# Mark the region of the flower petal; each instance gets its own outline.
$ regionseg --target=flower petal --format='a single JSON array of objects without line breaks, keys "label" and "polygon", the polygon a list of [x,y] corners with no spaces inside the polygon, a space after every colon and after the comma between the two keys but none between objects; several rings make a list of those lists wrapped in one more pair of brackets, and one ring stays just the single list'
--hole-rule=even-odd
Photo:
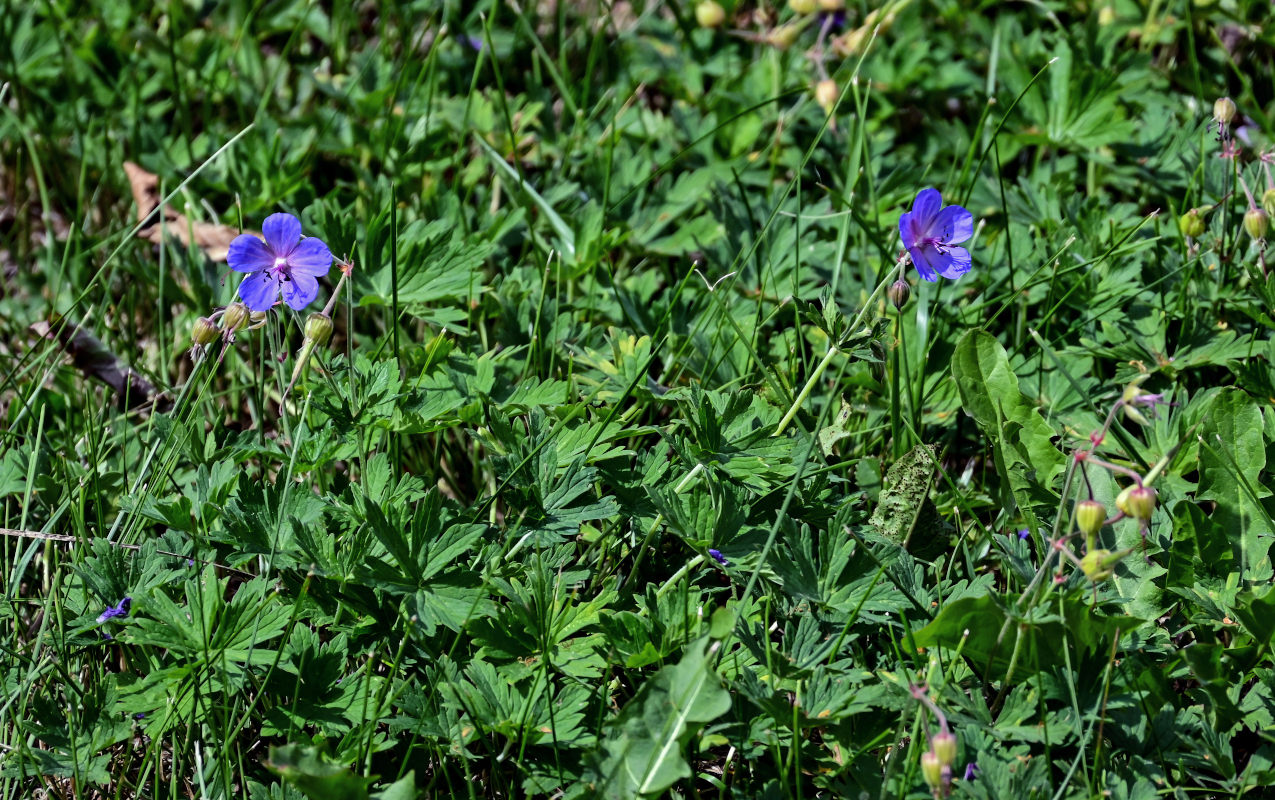
[{"label": "flower petal", "polygon": [[961,206],[953,205],[942,209],[935,220],[934,227],[938,232],[939,239],[946,244],[957,244],[965,241],[973,236],[973,218],[971,213]]},{"label": "flower petal", "polygon": [[291,280],[283,283],[282,291],[285,302],[292,308],[299,311],[314,301],[318,292],[317,280],[314,276],[301,272],[292,272]]},{"label": "flower petal", "polygon": [[284,257],[291,253],[296,246],[301,236],[301,223],[295,216],[285,213],[275,213],[266,218],[262,226],[263,233],[269,249],[278,257]]},{"label": "flower petal", "polygon": [[242,234],[234,239],[229,245],[227,257],[227,262],[231,269],[240,272],[254,272],[267,269],[273,265],[274,257],[259,237],[251,234]]},{"label": "flower petal", "polygon": [[944,277],[950,279],[956,279],[970,270],[972,261],[971,256],[965,248],[953,247],[945,254],[939,255],[941,262],[936,270]]},{"label": "flower petal", "polygon": [[315,237],[309,237],[302,240],[288,256],[287,261],[291,272],[294,276],[299,273],[317,276],[324,276],[329,272],[333,259],[331,252],[325,243]]},{"label": "flower petal", "polygon": [[899,223],[899,231],[905,248],[910,250],[916,246],[917,236],[911,225],[912,215],[910,212],[905,212],[900,216]]},{"label": "flower petal", "polygon": [[926,235],[933,227],[933,222],[939,213],[942,203],[941,194],[937,189],[927,188],[919,192],[912,206],[912,218],[913,230],[920,236]]},{"label": "flower petal", "polygon": [[931,247],[923,248],[916,248],[907,248],[910,255],[920,277],[927,282],[933,282],[937,280],[937,272],[930,259],[939,255],[937,251]]},{"label": "flower petal", "polygon": [[279,289],[279,282],[270,271],[260,271],[248,275],[239,286],[239,296],[251,311],[266,311],[270,309],[278,297]]}]

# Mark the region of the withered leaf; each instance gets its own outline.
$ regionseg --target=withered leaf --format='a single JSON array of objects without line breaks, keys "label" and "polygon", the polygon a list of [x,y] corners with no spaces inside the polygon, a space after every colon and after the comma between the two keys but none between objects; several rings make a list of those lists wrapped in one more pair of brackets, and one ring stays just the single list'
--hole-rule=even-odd
[{"label": "withered leaf", "polygon": [[[212,261],[226,262],[230,242],[241,233],[228,225],[190,220],[167,204],[158,216],[153,217],[138,233],[139,237],[157,244],[161,244],[164,230],[188,247],[193,241]],[[160,202],[159,177],[132,162],[124,162],[124,167],[137,206],[138,222],[144,222]],[[258,233],[246,229],[244,233]]]}]

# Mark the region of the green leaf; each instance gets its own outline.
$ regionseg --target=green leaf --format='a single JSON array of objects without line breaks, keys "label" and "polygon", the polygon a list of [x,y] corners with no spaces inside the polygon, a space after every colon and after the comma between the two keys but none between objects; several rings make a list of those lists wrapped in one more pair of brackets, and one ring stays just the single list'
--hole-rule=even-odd
[{"label": "green leaf", "polygon": [[682,751],[700,724],[712,721],[729,710],[732,701],[712,666],[711,655],[718,648],[706,637],[690,644],[679,664],[664,667],[644,684],[611,724],[611,731],[602,746],[607,755],[601,766],[601,789],[607,798],[632,798],[664,792],[677,781],[692,775]]},{"label": "green leaf", "polygon": [[309,800],[368,800],[367,787],[374,781],[354,775],[348,766],[329,762],[318,747],[290,744],[270,747],[266,766],[304,794]]}]

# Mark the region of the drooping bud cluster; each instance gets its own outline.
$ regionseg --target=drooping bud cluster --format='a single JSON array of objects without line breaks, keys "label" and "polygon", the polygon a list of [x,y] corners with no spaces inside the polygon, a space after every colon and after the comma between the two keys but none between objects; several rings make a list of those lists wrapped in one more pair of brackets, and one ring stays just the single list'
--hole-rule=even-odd
[{"label": "drooping bud cluster", "polygon": [[254,314],[243,303],[233,302],[223,309],[216,311],[210,316],[197,318],[192,328],[191,335],[192,344],[189,352],[191,359],[197,363],[205,357],[208,347],[219,339],[228,344],[233,342],[238,331],[261,324],[265,314]]}]

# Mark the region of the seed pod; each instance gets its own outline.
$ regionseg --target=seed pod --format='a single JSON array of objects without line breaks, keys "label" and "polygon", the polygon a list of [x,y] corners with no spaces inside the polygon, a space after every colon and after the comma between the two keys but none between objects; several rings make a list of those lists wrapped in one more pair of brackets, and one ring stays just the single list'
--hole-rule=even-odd
[{"label": "seed pod", "polygon": [[1228,97],[1223,97],[1216,100],[1213,107],[1213,116],[1216,121],[1222,125],[1228,125],[1234,118],[1237,112],[1236,104]]},{"label": "seed pod", "polygon": [[713,0],[703,0],[696,5],[694,13],[698,24],[705,28],[716,28],[723,24],[726,17],[726,13],[723,7]]},{"label": "seed pod", "polygon": [[1261,208],[1254,207],[1249,209],[1244,216],[1243,224],[1246,231],[1253,239],[1260,240],[1264,239],[1269,228],[1270,218],[1266,211]]},{"label": "seed pod", "polygon": [[1178,222],[1180,231],[1184,237],[1197,238],[1203,234],[1206,228],[1204,220],[1197,208],[1192,208],[1179,217]]},{"label": "seed pod", "polygon": [[1085,499],[1076,504],[1074,515],[1076,520],[1077,528],[1088,537],[1096,535],[1101,529],[1107,517],[1106,508],[1102,503],[1092,499]]},{"label": "seed pod", "polygon": [[905,281],[901,279],[896,281],[888,288],[887,293],[892,303],[897,309],[901,309],[907,303],[910,298],[910,285]]}]

